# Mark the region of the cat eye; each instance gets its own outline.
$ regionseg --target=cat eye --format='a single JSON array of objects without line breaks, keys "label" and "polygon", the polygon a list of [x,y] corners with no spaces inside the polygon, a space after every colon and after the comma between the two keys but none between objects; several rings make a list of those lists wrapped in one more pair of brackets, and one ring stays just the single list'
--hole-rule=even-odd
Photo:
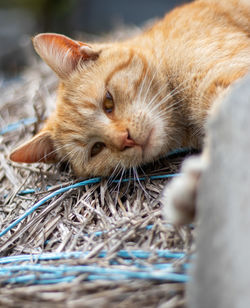
[{"label": "cat eye", "polygon": [[101,142],[96,142],[93,146],[91,150],[91,157],[93,157],[97,155],[102,151],[105,146],[105,144]]},{"label": "cat eye", "polygon": [[114,103],[112,95],[111,96],[110,92],[107,91],[106,94],[103,104],[103,108],[104,110],[107,114],[111,114],[113,112],[114,108]]}]

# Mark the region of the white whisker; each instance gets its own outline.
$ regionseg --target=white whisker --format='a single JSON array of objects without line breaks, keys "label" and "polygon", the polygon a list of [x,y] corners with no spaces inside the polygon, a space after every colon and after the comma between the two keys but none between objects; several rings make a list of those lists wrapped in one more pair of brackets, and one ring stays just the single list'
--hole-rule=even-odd
[{"label": "white whisker", "polygon": [[115,200],[115,204],[117,204],[118,198],[119,196],[120,188],[122,181],[125,170],[125,168],[123,168],[122,171],[121,176],[118,182],[117,188],[117,192]]},{"label": "white whisker", "polygon": [[138,175],[136,167],[133,167],[135,178],[141,188],[145,194],[146,195],[148,195],[148,192],[145,190],[140,181],[140,179]]}]

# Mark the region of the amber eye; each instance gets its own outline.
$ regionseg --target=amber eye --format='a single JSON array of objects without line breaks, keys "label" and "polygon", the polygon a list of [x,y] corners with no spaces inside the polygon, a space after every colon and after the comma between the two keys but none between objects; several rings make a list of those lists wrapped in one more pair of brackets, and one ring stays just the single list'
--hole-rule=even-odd
[{"label": "amber eye", "polygon": [[96,142],[93,146],[91,150],[91,157],[93,157],[97,155],[102,151],[105,146],[105,144],[101,142]]},{"label": "amber eye", "polygon": [[104,110],[107,114],[111,114],[113,112],[114,108],[114,103],[112,95],[107,91],[103,104],[103,108]]}]

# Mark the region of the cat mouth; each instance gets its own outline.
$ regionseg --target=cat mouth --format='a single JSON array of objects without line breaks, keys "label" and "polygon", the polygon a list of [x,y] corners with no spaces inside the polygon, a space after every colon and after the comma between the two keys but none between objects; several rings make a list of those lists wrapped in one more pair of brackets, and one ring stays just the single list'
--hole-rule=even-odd
[{"label": "cat mouth", "polygon": [[133,146],[127,147],[124,150],[122,150],[128,154],[124,154],[129,158],[130,164],[131,164],[136,166],[142,164],[152,161],[152,160],[156,155],[154,140],[155,136],[155,129],[154,127],[149,129],[148,134],[144,134],[147,135],[142,139],[144,140],[138,140],[136,137],[134,140],[132,135],[131,138],[134,142]]},{"label": "cat mouth", "polygon": [[154,133],[154,128],[152,128],[149,132],[147,136],[144,141],[139,142],[135,142],[135,144],[133,148],[138,150],[139,153],[141,157],[141,160],[143,163],[148,161],[152,159],[153,150],[153,146],[152,141]]}]

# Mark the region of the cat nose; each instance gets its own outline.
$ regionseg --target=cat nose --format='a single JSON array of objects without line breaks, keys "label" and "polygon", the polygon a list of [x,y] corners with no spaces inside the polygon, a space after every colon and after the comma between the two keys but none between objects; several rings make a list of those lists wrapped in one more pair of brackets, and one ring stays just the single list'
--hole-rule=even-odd
[{"label": "cat nose", "polygon": [[131,137],[128,130],[120,136],[120,144],[119,149],[122,151],[126,149],[127,148],[133,147],[138,144],[136,144],[136,143]]}]

